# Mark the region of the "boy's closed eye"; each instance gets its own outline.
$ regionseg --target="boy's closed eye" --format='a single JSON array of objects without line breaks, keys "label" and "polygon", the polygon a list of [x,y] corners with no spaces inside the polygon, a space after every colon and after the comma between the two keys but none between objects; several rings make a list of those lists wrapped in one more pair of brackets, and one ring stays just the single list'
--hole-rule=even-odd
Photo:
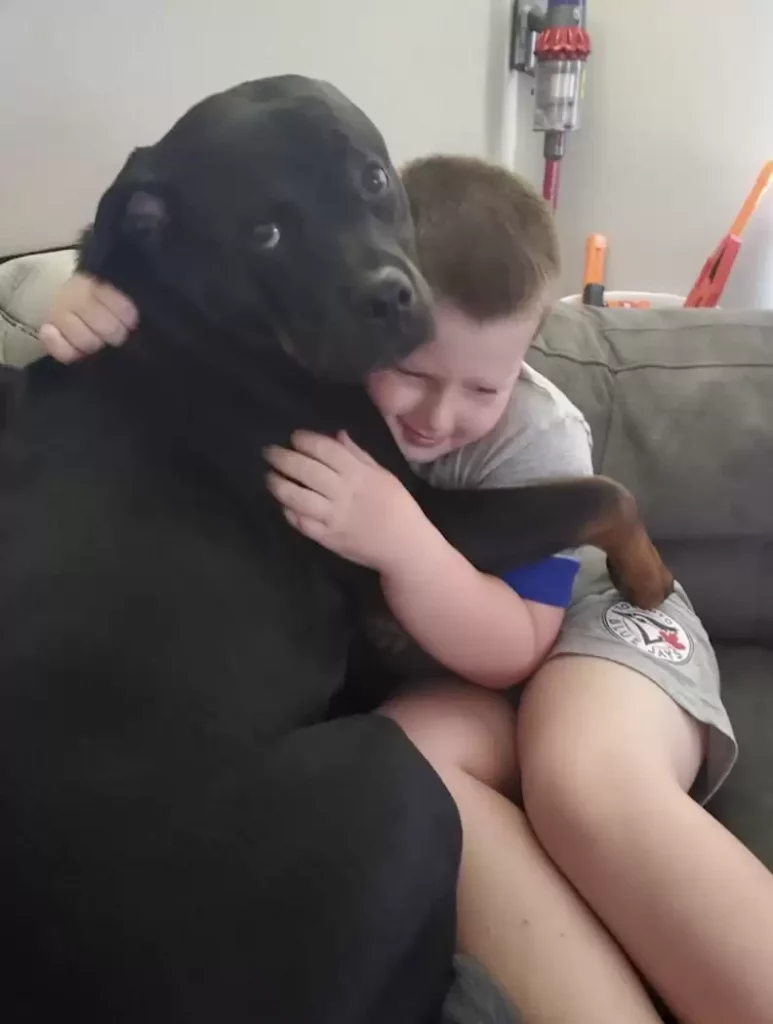
[{"label": "boy's closed eye", "polygon": [[[492,397],[497,395],[502,391],[498,387],[481,383],[470,383],[465,386],[465,389],[474,393]],[[396,367],[396,371],[403,376],[414,379],[421,380],[432,380],[431,375],[405,367]]]},{"label": "boy's closed eye", "polygon": [[493,386],[481,384],[469,384],[466,389],[478,395],[486,397],[493,397],[499,394],[501,389]]}]

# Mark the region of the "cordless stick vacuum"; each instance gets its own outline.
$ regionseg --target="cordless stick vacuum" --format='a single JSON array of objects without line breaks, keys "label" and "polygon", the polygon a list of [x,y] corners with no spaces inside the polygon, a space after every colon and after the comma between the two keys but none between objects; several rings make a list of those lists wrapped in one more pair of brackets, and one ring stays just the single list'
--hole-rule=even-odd
[{"label": "cordless stick vacuum", "polygon": [[591,52],[591,43],[586,27],[586,0],[548,0],[544,10],[535,5],[515,0],[513,11],[512,38],[510,67],[535,77],[535,105],[534,130],[545,133],[544,146],[545,165],[543,195],[555,211],[557,205],[561,163],[565,150],[566,133],[580,127],[579,108],[583,90],[585,67]]}]

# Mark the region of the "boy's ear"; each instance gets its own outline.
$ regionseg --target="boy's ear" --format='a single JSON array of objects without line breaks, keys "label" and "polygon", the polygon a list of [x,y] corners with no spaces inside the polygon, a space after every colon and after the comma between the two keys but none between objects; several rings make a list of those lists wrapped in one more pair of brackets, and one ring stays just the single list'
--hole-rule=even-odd
[{"label": "boy's ear", "polygon": [[81,243],[79,269],[98,277],[110,279],[111,265],[131,248],[135,257],[139,255],[137,249],[152,245],[158,241],[168,221],[168,202],[161,183],[151,170],[149,158],[150,148],[134,150],[114,182],[103,195],[99,203],[94,223],[84,234]]}]

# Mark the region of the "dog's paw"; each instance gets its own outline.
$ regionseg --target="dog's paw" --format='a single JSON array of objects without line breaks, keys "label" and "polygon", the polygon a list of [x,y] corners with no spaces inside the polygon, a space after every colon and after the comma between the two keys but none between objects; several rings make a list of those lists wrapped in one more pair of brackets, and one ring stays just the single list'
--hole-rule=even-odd
[{"label": "dog's paw", "polygon": [[637,608],[652,609],[659,607],[674,590],[674,577],[663,561],[655,546],[646,534],[627,549],[625,555],[614,558],[608,556],[607,563],[609,574],[615,586],[624,598]]}]

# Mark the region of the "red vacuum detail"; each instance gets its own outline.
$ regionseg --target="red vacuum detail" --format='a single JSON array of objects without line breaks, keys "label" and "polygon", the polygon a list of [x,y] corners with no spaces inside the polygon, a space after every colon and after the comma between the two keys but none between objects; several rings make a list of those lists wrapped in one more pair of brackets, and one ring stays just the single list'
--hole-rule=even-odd
[{"label": "red vacuum detail", "polygon": [[587,60],[591,53],[591,44],[590,37],[585,28],[577,26],[546,27],[540,34],[535,45],[535,54],[539,60]]},{"label": "red vacuum detail", "polygon": [[567,135],[580,127],[580,112],[586,66],[592,50],[590,35],[586,29],[588,0],[512,0],[513,9],[510,68],[534,76],[534,130],[544,134],[543,154],[545,161],[543,196],[555,211],[557,205],[562,161],[565,151]]},{"label": "red vacuum detail", "polygon": [[543,196],[550,205],[554,212],[556,211],[558,198],[561,168],[561,163],[560,159],[546,159],[543,186]]},{"label": "red vacuum detail", "polygon": [[[573,6],[560,0],[548,3],[546,23],[536,38],[534,52],[536,62],[535,85],[535,129],[545,132],[544,149],[545,165],[543,196],[555,212],[557,207],[560,176],[560,163],[564,155],[566,135],[579,127],[579,110],[585,66],[591,52],[591,39],[585,28],[584,6]],[[573,19],[573,23],[561,24],[569,19]]]}]

